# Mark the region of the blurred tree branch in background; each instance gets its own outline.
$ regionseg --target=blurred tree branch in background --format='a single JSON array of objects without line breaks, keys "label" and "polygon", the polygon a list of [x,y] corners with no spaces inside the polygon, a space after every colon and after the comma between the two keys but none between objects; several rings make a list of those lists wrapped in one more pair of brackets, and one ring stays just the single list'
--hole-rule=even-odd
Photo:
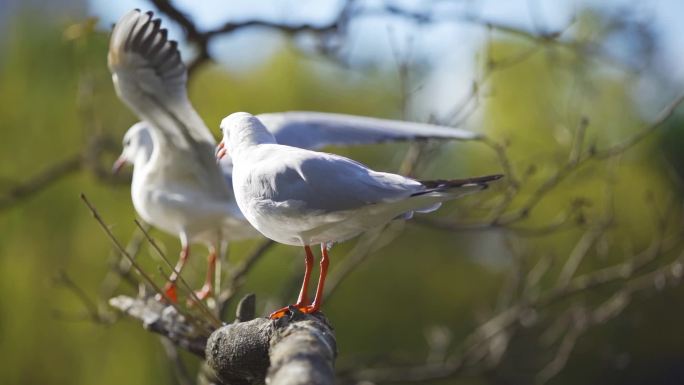
[{"label": "blurred tree branch in background", "polygon": [[109,136],[95,136],[91,137],[82,153],[67,158],[49,166],[44,170],[34,175],[30,178],[7,189],[0,194],[0,211],[7,209],[34,195],[48,188],[53,184],[81,170],[88,170],[103,182],[113,184],[129,184],[130,175],[117,176],[112,173],[109,167],[103,165],[103,155],[112,155],[118,152],[117,142]]},{"label": "blurred tree branch in background", "polygon": [[[277,30],[289,35],[294,35],[305,32],[317,34],[323,39],[327,37],[342,34],[345,27],[354,16],[351,11],[356,0],[347,0],[336,18],[329,22],[321,25],[306,24],[291,24],[259,20],[250,20],[238,22],[228,22],[218,28],[202,32],[191,19],[177,8],[171,1],[159,0],[149,0],[161,12],[175,21],[183,27],[188,41],[194,44],[198,52],[196,56],[188,65],[188,70],[191,75],[200,65],[212,59],[209,50],[209,43],[215,36],[230,34],[251,27],[264,27]],[[322,49],[321,53],[326,52]]]}]

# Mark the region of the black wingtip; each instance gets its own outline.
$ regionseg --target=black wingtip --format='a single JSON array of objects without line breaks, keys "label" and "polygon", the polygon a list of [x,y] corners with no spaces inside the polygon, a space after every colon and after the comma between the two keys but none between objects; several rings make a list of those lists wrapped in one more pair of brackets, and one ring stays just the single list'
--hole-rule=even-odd
[{"label": "black wingtip", "polygon": [[484,178],[490,177],[489,181],[493,181],[501,179],[506,175],[503,174],[495,174],[485,177]]},{"label": "black wingtip", "polygon": [[503,173],[485,176],[461,179],[445,180],[439,180],[419,181],[426,189],[415,193],[410,196],[418,196],[436,192],[444,192],[448,190],[462,188],[469,188],[478,187],[482,190],[488,189],[489,183],[500,179],[504,177]]},{"label": "black wingtip", "polygon": [[434,180],[420,181],[426,188],[431,189],[444,187],[449,188],[460,187],[468,185],[485,185],[490,182],[498,180],[504,177],[503,173],[483,176],[461,179],[456,179],[448,180],[444,179]]}]

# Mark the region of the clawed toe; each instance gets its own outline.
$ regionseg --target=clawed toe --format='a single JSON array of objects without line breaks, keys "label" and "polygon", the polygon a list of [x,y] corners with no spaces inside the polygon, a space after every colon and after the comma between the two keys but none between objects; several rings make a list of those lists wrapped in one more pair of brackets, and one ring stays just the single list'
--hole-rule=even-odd
[{"label": "clawed toe", "polygon": [[296,309],[300,312],[306,314],[310,314],[314,313],[318,311],[318,309],[312,305],[300,305],[295,304],[279,309],[273,312],[268,317],[273,320],[279,319],[291,313],[291,309]]},{"label": "clawed toe", "polygon": [[279,319],[291,313],[291,308],[295,308],[302,312],[306,307],[307,306],[294,304],[277,310],[269,314],[269,318],[273,320]]}]

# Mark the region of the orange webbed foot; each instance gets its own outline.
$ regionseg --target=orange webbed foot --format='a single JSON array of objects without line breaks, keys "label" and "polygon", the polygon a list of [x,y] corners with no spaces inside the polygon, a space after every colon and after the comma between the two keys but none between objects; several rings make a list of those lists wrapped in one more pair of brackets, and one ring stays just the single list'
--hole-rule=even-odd
[{"label": "orange webbed foot", "polygon": [[300,309],[301,312],[307,314],[312,314],[317,312],[320,310],[318,306],[313,305],[309,305],[302,309]]},{"label": "orange webbed foot", "polygon": [[306,309],[310,306],[294,304],[293,305],[287,306],[279,309],[273,312],[269,315],[269,318],[273,320],[279,319],[291,313],[291,309],[293,308],[303,313],[307,313]]},{"label": "orange webbed foot", "polygon": [[312,314],[318,312],[319,308],[312,305],[300,305],[294,304],[289,306],[281,308],[271,313],[269,316],[270,319],[275,320],[283,317],[291,313],[291,309],[296,309],[300,312],[306,314]]},{"label": "orange webbed foot", "polygon": [[177,286],[173,283],[167,283],[163,290],[164,290],[165,297],[160,294],[155,295],[155,299],[161,302],[165,302],[169,300],[173,303],[177,303],[178,301]]}]

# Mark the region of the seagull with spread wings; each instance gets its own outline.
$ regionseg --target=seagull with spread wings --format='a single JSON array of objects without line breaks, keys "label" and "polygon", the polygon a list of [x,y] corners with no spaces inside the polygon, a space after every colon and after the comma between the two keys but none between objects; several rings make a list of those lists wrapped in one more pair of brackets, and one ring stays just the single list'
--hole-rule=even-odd
[{"label": "seagull with spread wings", "polygon": [[[202,300],[211,294],[216,260],[224,242],[256,237],[260,234],[247,221],[236,203],[232,187],[232,163],[227,159],[217,164],[214,156],[216,145],[215,139],[191,104],[187,94],[187,70],[182,60],[175,41],[170,40],[159,19],[154,19],[152,13],[133,10],[122,17],[112,32],[108,56],[108,62],[117,94],[143,121],[132,126],[125,135],[123,152],[115,164],[115,170],[127,163],[135,165],[131,189],[133,205],[143,221],[180,238],[182,249],[179,261],[164,289],[169,298],[177,300],[176,280],[188,258],[190,245],[196,243],[205,244],[209,249],[207,277],[204,286],[197,294]],[[465,130],[433,125],[336,114],[309,112],[283,112],[257,115],[259,119],[279,143],[302,148],[317,149],[330,145],[345,146],[393,141],[429,139],[468,140],[478,138],[477,134]]]}]

